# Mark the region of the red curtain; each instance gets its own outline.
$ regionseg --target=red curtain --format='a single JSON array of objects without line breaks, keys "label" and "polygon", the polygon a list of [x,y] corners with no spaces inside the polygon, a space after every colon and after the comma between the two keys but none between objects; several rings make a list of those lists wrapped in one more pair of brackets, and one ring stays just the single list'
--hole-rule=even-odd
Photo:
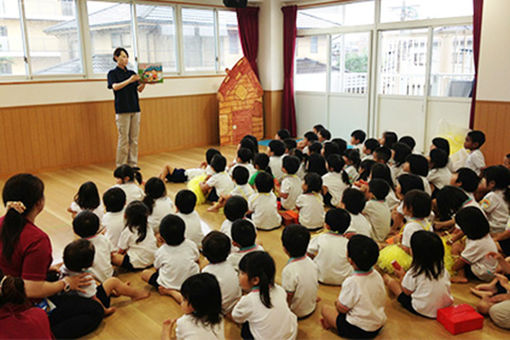
[{"label": "red curtain", "polygon": [[239,34],[244,55],[248,60],[253,70],[258,77],[257,59],[259,42],[258,18],[259,8],[257,7],[248,7],[244,8],[240,8],[236,9],[238,25]]},{"label": "red curtain", "polygon": [[475,74],[473,82],[472,97],[471,109],[470,116],[469,127],[472,129],[474,125],[475,111],[476,100],[477,86],[478,72],[479,58],[482,24],[483,0],[473,0],[473,53],[475,70]]},{"label": "red curtain", "polygon": [[291,6],[283,7],[282,9],[284,17],[283,29],[284,33],[283,50],[284,84],[283,89],[282,112],[282,128],[288,129],[291,135],[295,137],[296,135],[296,116],[294,98],[294,86],[293,82],[294,66],[294,59],[296,39],[296,28],[297,6]]}]

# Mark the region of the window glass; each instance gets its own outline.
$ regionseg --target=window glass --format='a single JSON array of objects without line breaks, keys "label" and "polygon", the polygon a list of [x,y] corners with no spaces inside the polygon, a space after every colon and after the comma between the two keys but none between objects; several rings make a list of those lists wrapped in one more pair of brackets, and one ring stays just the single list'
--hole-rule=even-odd
[{"label": "window glass", "polygon": [[239,59],[243,57],[243,53],[239,37],[236,11],[218,11],[218,18],[220,46],[219,56],[220,60],[220,70],[224,70],[226,68],[232,68]]},{"label": "window glass", "polygon": [[[313,36],[299,37],[296,39],[295,72],[294,86],[296,91],[314,91],[323,92],[326,90],[327,70],[328,38],[325,34],[320,36]],[[314,40],[317,40],[317,53],[312,53],[310,45],[312,44]]]},{"label": "window glass", "polygon": [[418,20],[449,17],[470,16],[473,14],[473,0],[387,0],[381,0],[381,22],[388,22],[403,21]]},{"label": "window glass", "polygon": [[0,76],[25,75],[26,73],[24,58],[24,51],[21,27],[20,22],[20,14],[17,0],[4,0],[0,2]]},{"label": "window glass", "polygon": [[374,20],[374,1],[365,1],[339,5],[324,6],[313,8],[299,9],[297,15],[297,29],[330,28],[353,25],[359,25],[372,24]]},{"label": "window glass", "polygon": [[212,71],[216,69],[215,58],[216,60],[215,46],[214,11],[207,9],[182,8],[182,21],[184,65],[185,71]]}]

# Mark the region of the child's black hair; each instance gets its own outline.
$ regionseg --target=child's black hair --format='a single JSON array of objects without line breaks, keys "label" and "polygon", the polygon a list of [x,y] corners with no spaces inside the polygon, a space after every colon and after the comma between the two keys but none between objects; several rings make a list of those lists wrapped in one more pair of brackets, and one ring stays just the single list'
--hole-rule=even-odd
[{"label": "child's black hair", "polygon": [[418,218],[425,218],[429,216],[431,211],[431,199],[430,195],[425,192],[421,190],[413,189],[415,190],[411,190],[405,194],[403,202],[404,207],[406,207],[412,211],[412,216]]},{"label": "child's black hair", "polygon": [[282,156],[285,152],[285,144],[280,140],[271,140],[269,143],[269,147],[270,151],[274,153],[275,156]]},{"label": "child's black hair", "polygon": [[237,152],[237,156],[241,161],[241,163],[250,163],[253,158],[253,154],[251,150],[247,148],[243,147],[241,147]]},{"label": "child's black hair", "polygon": [[391,149],[385,146],[380,146],[374,150],[374,157],[375,157],[380,160],[381,160],[386,164],[390,160],[391,156]]},{"label": "child's black hair", "polygon": [[319,131],[325,129],[325,127],[321,124],[317,124],[313,126],[313,129],[318,132]]},{"label": "child's black hair", "polygon": [[465,191],[470,193],[474,193],[477,189],[479,185],[481,179],[480,178],[473,169],[463,167],[463,168],[458,169],[456,172],[458,176],[457,175],[456,183],[461,183],[460,187]]},{"label": "child's black hair", "polygon": [[334,172],[339,173],[341,172],[345,165],[345,162],[341,156],[337,154],[332,154],[327,157],[327,164],[328,168],[333,170]]},{"label": "child's black hair", "polygon": [[318,137],[313,131],[309,131],[304,134],[304,138],[306,138],[310,144],[311,143],[315,141],[318,141]]},{"label": "child's black hair", "polygon": [[372,193],[377,200],[385,200],[385,199],[389,192],[390,188],[387,182],[381,179],[372,179],[369,183],[369,192]]},{"label": "child's black hair", "polygon": [[255,186],[258,192],[261,193],[268,193],[272,191],[274,187],[274,178],[270,173],[266,172],[262,172],[258,173],[255,179]]},{"label": "child's black hair", "polygon": [[218,150],[214,148],[209,148],[206,152],[206,160],[207,164],[211,165],[212,160],[215,155],[221,155],[221,152]]},{"label": "child's black hair", "polygon": [[348,229],[351,223],[351,217],[348,211],[344,209],[338,208],[332,208],[326,213],[325,218],[325,222],[329,227],[332,231],[337,233],[342,234]]},{"label": "child's black hair", "polygon": [[488,184],[492,182],[494,183],[494,190],[504,190],[504,197],[510,209],[510,170],[505,167],[506,166],[500,165],[496,166],[491,166],[483,170],[482,174]]},{"label": "child's black hair", "polygon": [[190,214],[194,211],[197,200],[196,196],[192,191],[185,189],[181,189],[177,194],[175,198],[175,204],[180,213],[186,214]]},{"label": "child's black hair", "polygon": [[418,176],[413,174],[408,174],[404,173],[397,178],[397,182],[399,183],[401,190],[401,194],[405,196],[409,191],[417,189],[418,190],[424,191],[424,183],[422,179]]},{"label": "child's black hair", "polygon": [[338,146],[339,151],[337,152],[341,155],[343,155],[347,149],[347,143],[344,139],[340,138],[335,138],[330,141],[334,143]]},{"label": "child's black hair", "polygon": [[259,152],[258,143],[258,141],[256,137],[252,135],[248,134],[243,137],[241,141],[241,146],[243,147],[247,147],[245,146],[244,146],[243,141],[248,140],[250,140],[252,143],[253,147],[252,151],[254,155],[255,154]]},{"label": "child's black hair", "polygon": [[220,173],[224,171],[226,167],[226,158],[220,154],[214,156],[211,162],[211,167],[213,168],[216,173]]},{"label": "child's black hair", "polygon": [[118,212],[122,211],[126,203],[126,195],[123,189],[116,187],[114,187],[107,190],[103,195],[103,201],[105,208],[107,212]]},{"label": "child's black hair", "polygon": [[328,172],[326,168],[326,162],[323,156],[319,154],[315,153],[313,153],[308,157],[307,166],[306,168],[308,173],[316,173],[321,176],[327,173]]},{"label": "child's black hair", "polygon": [[142,184],[143,180],[142,175],[139,171],[128,165],[125,164],[118,167],[114,170],[114,177],[120,179],[121,179],[122,183],[126,183],[124,181],[127,176],[129,182],[135,181],[139,183],[137,184]]},{"label": "child's black hair", "polygon": [[282,168],[286,169],[287,174],[291,175],[295,174],[298,170],[300,165],[300,159],[295,156],[285,156],[282,161]]},{"label": "child's black hair", "polygon": [[469,239],[473,240],[477,240],[482,238],[486,236],[490,231],[490,227],[489,223],[487,219],[483,213],[478,207],[473,206],[469,206],[459,210],[455,216],[455,222],[461,229],[467,237]]},{"label": "child's black hair", "polygon": [[325,140],[330,140],[331,138],[331,132],[328,130],[324,128],[325,129],[322,129],[318,131],[318,135],[319,135]]},{"label": "child's black hair", "polygon": [[246,136],[240,141],[239,145],[239,149],[244,148],[249,150],[252,152],[252,156],[258,152],[258,148],[254,141],[253,142],[251,138],[247,138]]},{"label": "child's black hair", "polygon": [[392,145],[398,141],[398,137],[396,133],[392,131],[386,131],[383,133],[383,137],[385,141],[384,144],[384,146],[390,149],[391,149]]},{"label": "child's black hair", "polygon": [[74,233],[82,238],[87,238],[96,235],[100,227],[100,222],[99,218],[96,214],[89,210],[83,210],[74,218],[72,224]]},{"label": "child's black hair", "polygon": [[89,181],[82,184],[79,189],[77,193],[74,197],[74,200],[78,205],[81,209],[88,209],[93,210],[97,208],[100,204],[100,199],[98,190],[96,184],[93,182]]},{"label": "child's black hair", "polygon": [[377,163],[374,160],[370,159],[365,159],[360,162],[360,165],[358,170],[359,174],[358,178],[359,180],[368,181],[371,171],[372,167]]},{"label": "child's black hair", "polygon": [[190,315],[196,320],[206,326],[210,326],[218,324],[222,321],[222,300],[220,287],[217,278],[213,275],[209,273],[200,273],[188,277],[182,284],[180,288],[180,292],[185,300],[192,306],[193,311]]},{"label": "child's black hair", "polygon": [[448,163],[449,158],[447,154],[444,150],[436,148],[430,151],[430,160],[433,169],[438,169],[446,167]]},{"label": "child's black hair", "polygon": [[349,149],[345,151],[345,156],[351,163],[352,161],[352,166],[354,166],[357,170],[359,167],[359,165],[361,161],[359,150],[355,149]]},{"label": "child's black hair", "polygon": [[370,238],[364,235],[356,234],[349,239],[347,246],[347,251],[348,257],[352,260],[359,270],[364,271],[369,271],[377,262],[379,255],[379,248],[376,242]]},{"label": "child's black hair", "polygon": [[86,269],[92,266],[94,261],[95,251],[94,245],[90,241],[86,239],[82,238],[74,241],[70,243],[64,248],[63,259],[64,264],[69,271],[77,272],[81,272]]},{"label": "child's black hair", "polygon": [[406,162],[408,162],[410,166],[410,171],[411,173],[419,176],[426,177],[428,174],[429,169],[428,165],[428,161],[424,156],[417,154],[411,154],[407,156]]},{"label": "child's black hair", "polygon": [[217,230],[213,230],[206,235],[202,240],[202,251],[204,255],[210,263],[214,264],[224,262],[227,258],[230,253],[231,249],[231,241],[227,235]]},{"label": "child's black hair", "polygon": [[258,168],[259,170],[271,173],[271,171],[269,167],[269,157],[267,154],[263,153],[257,153],[254,157],[254,166]]},{"label": "child's black hair", "polygon": [[357,141],[358,139],[359,143],[363,143],[364,142],[366,137],[366,133],[362,130],[356,130],[351,133],[351,137],[354,137]]},{"label": "child's black hair", "polygon": [[437,191],[435,197],[440,220],[444,221],[449,219],[456,214],[457,211],[463,207],[463,206],[469,198],[462,189],[457,187],[448,185]]},{"label": "child's black hair", "polygon": [[323,154],[326,159],[331,155],[334,154],[340,154],[340,150],[338,146],[339,145],[333,142],[329,141],[327,142],[325,142],[323,146]]},{"label": "child's black hair", "polygon": [[364,143],[365,148],[372,154],[380,145],[378,140],[374,138],[368,138]]},{"label": "child's black hair", "polygon": [[242,219],[245,215],[248,210],[248,204],[245,198],[241,196],[234,195],[229,198],[226,202],[224,208],[224,212],[225,216],[228,220],[232,222],[238,219]]},{"label": "child's black hair", "polygon": [[152,214],[154,206],[155,200],[165,196],[166,194],[166,187],[164,182],[160,178],[156,177],[151,177],[145,184],[145,196],[143,202],[147,207],[149,211],[149,215]]},{"label": "child's black hair", "polygon": [[411,153],[412,151],[410,147],[406,144],[400,142],[396,142],[392,147],[393,151],[394,149],[394,154],[393,159],[396,167],[397,166],[398,167],[405,163],[407,158]]},{"label": "child's black hair", "polygon": [[309,152],[310,154],[315,153],[321,153],[322,147],[322,143],[318,142],[313,142],[309,147]]},{"label": "child's black hair", "polygon": [[287,139],[291,137],[290,133],[288,129],[281,129],[279,130],[278,130],[277,134],[281,140],[283,140]]},{"label": "child's black hair", "polygon": [[147,221],[149,213],[148,209],[144,203],[140,201],[132,201],[126,208],[125,213],[126,227],[128,227],[130,231],[134,233],[138,233],[139,236],[135,243],[141,243],[145,238],[147,234],[148,225]]},{"label": "child's black hair", "polygon": [[372,180],[377,178],[386,181],[392,190],[394,189],[395,185],[392,178],[391,171],[387,165],[379,163],[375,163],[372,167],[370,172],[371,178]]},{"label": "child's black hair", "polygon": [[259,284],[258,284],[261,302],[268,308],[272,308],[272,305],[270,295],[270,290],[274,284],[274,278],[276,270],[274,260],[267,252],[261,251],[254,251],[243,256],[239,264],[240,271],[246,273],[250,280],[257,277],[259,278]]},{"label": "child's black hair", "polygon": [[401,143],[406,144],[411,150],[411,151],[415,149],[416,143],[415,139],[411,136],[404,136],[400,138],[398,142]]},{"label": "child's black hair", "polygon": [[447,153],[448,156],[450,153],[450,146],[448,140],[444,138],[440,137],[437,137],[432,140],[432,143],[436,148],[441,149]]},{"label": "child's black hair", "polygon": [[305,256],[308,246],[310,239],[310,233],[307,228],[301,225],[297,224],[293,224],[284,228],[281,237],[282,243],[284,247],[287,251],[289,253],[290,257],[297,258]]},{"label": "child's black hair", "polygon": [[344,190],[342,197],[342,202],[345,206],[345,209],[349,212],[355,215],[360,214],[363,210],[366,204],[366,200],[364,194],[359,190],[351,188],[348,188]]},{"label": "child's black hair", "polygon": [[292,138],[287,138],[283,140],[283,141],[285,145],[286,150],[290,151],[289,152],[297,147],[297,142]]},{"label": "child's black hair", "polygon": [[176,215],[172,214],[167,214],[161,221],[159,229],[160,236],[162,237],[166,244],[172,246],[176,246],[181,244],[185,239],[185,228],[186,228],[184,220],[180,217]]},{"label": "child's black hair", "polygon": [[322,180],[321,176],[316,173],[312,172],[309,173],[304,176],[304,181],[307,186],[307,191],[304,193],[310,193],[314,192],[316,193],[320,193],[322,189]]},{"label": "child's black hair", "polygon": [[249,178],[249,171],[243,166],[238,165],[234,168],[232,172],[232,176],[237,185],[244,185],[248,182]]},{"label": "child's black hair", "polygon": [[240,248],[249,247],[255,245],[256,235],[256,231],[255,227],[252,222],[246,219],[238,219],[232,223],[231,232],[232,240],[238,244],[239,244]]},{"label": "child's black hair", "polygon": [[469,132],[468,131],[467,136],[471,139],[472,143],[478,143],[478,145],[477,149],[479,149],[485,142],[486,138],[484,132],[479,130],[473,130]]},{"label": "child's black hair", "polygon": [[9,276],[0,269],[0,280],[2,284],[0,287],[0,308],[7,304],[20,305],[22,306],[27,304],[27,299],[24,282],[22,278],[14,276]]},{"label": "child's black hair", "polygon": [[424,273],[426,277],[431,280],[437,280],[444,271],[444,247],[441,238],[433,232],[422,230],[420,230],[413,233],[410,240],[413,260],[411,266],[414,271],[413,273],[413,277],[417,277]]}]

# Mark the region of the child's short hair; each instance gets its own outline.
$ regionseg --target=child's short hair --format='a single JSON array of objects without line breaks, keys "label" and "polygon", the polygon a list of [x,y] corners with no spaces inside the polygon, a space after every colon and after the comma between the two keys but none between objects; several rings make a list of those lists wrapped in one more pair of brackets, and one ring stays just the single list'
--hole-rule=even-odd
[{"label": "child's short hair", "polygon": [[96,214],[89,210],[83,210],[74,218],[72,224],[74,233],[82,238],[87,238],[96,235],[100,227],[100,222],[99,218]]},{"label": "child's short hair", "polygon": [[390,188],[387,182],[382,179],[379,179],[375,178],[377,179],[372,179],[369,183],[369,192],[371,192],[377,200],[385,200],[385,199],[389,192]]},{"label": "child's short hair", "polygon": [[437,169],[446,167],[448,163],[449,158],[447,154],[444,150],[436,148],[430,151],[430,161],[433,165],[432,169],[433,168],[437,168]]},{"label": "child's short hair", "polygon": [[477,149],[481,147],[485,142],[486,138],[484,132],[479,130],[473,130],[469,132],[468,131],[467,136],[471,139],[472,143],[478,143],[478,145]]},{"label": "child's short hair", "polygon": [[320,135],[324,140],[328,140],[331,139],[331,132],[328,130],[324,128],[325,129],[318,130],[318,135]]},{"label": "child's short hair", "polygon": [[258,142],[256,137],[252,135],[245,135],[242,139],[240,143],[240,147],[245,147],[251,150],[253,154],[255,154],[259,152],[258,146]]},{"label": "child's short hair", "polygon": [[391,151],[388,147],[384,146],[380,146],[374,150],[375,158],[382,161],[386,164],[390,160],[391,156]]},{"label": "child's short hair", "polygon": [[429,169],[428,165],[428,161],[424,156],[417,154],[411,154],[407,157],[406,162],[408,162],[410,166],[410,172],[413,174],[420,176],[426,177],[428,174]]},{"label": "child's short hair", "polygon": [[342,203],[345,205],[345,209],[352,214],[356,215],[362,212],[366,204],[366,200],[364,194],[359,190],[351,188],[348,188],[344,190],[342,198]]},{"label": "child's short hair", "polygon": [[262,172],[258,173],[255,179],[255,186],[258,192],[263,193],[268,193],[272,191],[274,187],[274,177],[270,174],[267,172]]},{"label": "child's short hair", "polygon": [[359,164],[361,161],[359,150],[352,148],[354,149],[350,149],[346,150],[345,155],[345,156],[352,164],[356,169],[359,167]]},{"label": "child's short hair", "polygon": [[450,146],[448,140],[444,138],[440,137],[437,137],[432,140],[432,143],[436,148],[441,149],[447,153],[448,156],[450,153]]},{"label": "child's short hair", "polygon": [[241,196],[234,195],[229,198],[226,202],[224,208],[224,212],[225,216],[228,220],[232,222],[238,219],[244,218],[245,215],[248,210],[248,204],[245,198]]},{"label": "child's short hair", "polygon": [[318,132],[319,131],[325,129],[325,127],[321,124],[317,124],[313,126],[313,129]]},{"label": "child's short hair", "polygon": [[313,142],[309,147],[309,152],[312,153],[320,153],[322,149],[322,144],[319,142]]},{"label": "child's short hair", "polygon": [[395,142],[396,143],[398,141],[398,137],[396,133],[392,131],[386,131],[383,133],[383,137],[385,141],[384,146],[391,149],[391,148]]},{"label": "child's short hair", "polygon": [[126,195],[123,189],[116,187],[114,187],[107,190],[103,195],[103,201],[105,208],[107,212],[118,212],[122,211],[126,203]]},{"label": "child's short hair", "polygon": [[246,163],[251,161],[253,157],[253,154],[251,150],[247,148],[243,147],[241,147],[237,152],[237,157],[240,159],[242,163]]},{"label": "child's short hair", "polygon": [[282,129],[278,130],[277,134],[281,140],[285,140],[291,137],[289,130],[285,129]]},{"label": "child's short hair", "polygon": [[63,260],[64,264],[70,271],[77,272],[82,272],[83,270],[92,266],[94,261],[95,251],[94,245],[90,241],[86,239],[82,238],[74,241],[70,243],[65,247],[63,255]]},{"label": "child's short hair", "polygon": [[486,180],[487,184],[493,181],[494,185],[494,189],[499,190],[508,190],[510,183],[510,172],[505,166],[501,165],[493,166],[488,167],[482,171],[482,175]]},{"label": "child's short hair", "polygon": [[416,144],[415,139],[411,136],[403,136],[405,137],[401,137],[398,142],[401,143],[406,144],[411,150],[411,151],[415,148]]},{"label": "child's short hair", "polygon": [[267,171],[265,170],[268,169],[269,161],[269,157],[267,154],[263,153],[257,153],[254,157],[254,165],[257,166],[261,170]]},{"label": "child's short hair", "polygon": [[327,162],[328,168],[333,169],[334,172],[339,173],[340,173],[345,165],[345,162],[341,156],[337,154],[332,154],[327,157]]},{"label": "child's short hair", "polygon": [[486,236],[490,231],[490,227],[489,223],[487,219],[483,213],[478,207],[473,206],[469,206],[459,210],[455,216],[455,222],[469,239],[474,240],[480,239]]},{"label": "child's short hair", "polygon": [[424,183],[422,179],[416,175],[412,174],[401,174],[397,179],[401,189],[401,194],[404,195],[408,192],[415,189],[424,191]]},{"label": "child's short hair", "polygon": [[269,147],[270,151],[274,153],[275,156],[282,156],[285,152],[285,144],[280,140],[271,140],[269,143]]},{"label": "child's short hair", "polygon": [[407,158],[411,153],[412,151],[410,147],[406,144],[400,142],[397,142],[392,146],[392,150],[394,150],[394,154],[393,159],[396,167],[400,166],[405,163]]},{"label": "child's short hair", "polygon": [[220,173],[224,171],[226,167],[226,158],[220,154],[214,156],[211,162],[211,167],[213,168],[216,173]]},{"label": "child's short hair", "polygon": [[322,179],[320,175],[316,173],[312,172],[309,173],[304,176],[304,181],[308,188],[307,193],[313,192],[320,193],[322,189]]},{"label": "child's short hair", "polygon": [[371,154],[379,147],[380,147],[379,141],[377,139],[373,138],[369,138],[365,141],[364,145],[365,147],[369,152]]},{"label": "child's short hair", "polygon": [[213,230],[206,235],[202,240],[202,251],[204,255],[208,260],[212,264],[224,262],[227,258],[230,253],[231,247],[231,241],[227,235],[217,230]]},{"label": "child's short hair", "polygon": [[208,326],[217,324],[222,321],[221,312],[222,314],[222,300],[220,287],[217,279],[213,274],[207,273],[200,273],[188,277],[182,284],[180,288],[180,292],[185,300],[192,306],[193,310],[192,314],[197,323],[199,320],[203,325]]},{"label": "child's short hair", "polygon": [[351,133],[351,137],[352,137],[359,141],[359,143],[363,143],[364,142],[366,137],[366,133],[362,130],[356,130]]},{"label": "child's short hair", "polygon": [[351,217],[349,213],[345,209],[337,208],[331,208],[326,214],[325,218],[325,222],[329,227],[333,231],[342,234],[348,229],[351,223]]},{"label": "child's short hair", "polygon": [[339,151],[337,152],[341,155],[343,155],[347,149],[347,143],[344,139],[340,138],[335,138],[330,141],[334,143],[338,146]]},{"label": "child's short hair", "polygon": [[212,160],[215,155],[221,155],[221,152],[218,150],[214,148],[209,148],[206,152],[206,160],[207,164],[211,165]]},{"label": "child's short hair", "polygon": [[233,222],[231,230],[232,240],[238,244],[239,244],[241,248],[251,246],[255,244],[256,235],[256,231],[255,227],[251,221],[244,219],[240,219]]},{"label": "child's short hair", "polygon": [[304,134],[304,138],[305,138],[311,143],[315,141],[318,141],[318,137],[313,131],[309,131]]},{"label": "child's short hair", "polygon": [[[359,175],[358,179],[361,180],[368,181],[372,168],[376,163],[373,159],[366,159],[362,161],[361,161],[358,169],[359,173]],[[384,164],[379,164],[382,165]]]},{"label": "child's short hair", "polygon": [[435,194],[436,203],[439,217],[441,221],[449,219],[464,205],[469,198],[465,192],[461,188],[454,186],[447,185],[440,189]]},{"label": "child's short hair", "polygon": [[405,194],[403,203],[405,208],[406,207],[411,210],[413,217],[420,218],[425,218],[429,216],[431,211],[431,199],[430,195],[425,192],[421,190],[413,189],[415,190],[411,190]]},{"label": "child's short hair", "polygon": [[288,226],[283,230],[281,238],[283,246],[286,249],[290,256],[295,258],[305,256],[308,246],[310,239],[310,233],[308,229],[298,224],[293,224]]},{"label": "child's short hair", "polygon": [[160,225],[159,232],[165,243],[171,246],[176,246],[181,244],[185,239],[185,223],[182,218],[174,214],[167,214],[161,221]]},{"label": "child's short hair", "polygon": [[240,185],[244,185],[248,182],[249,178],[249,171],[243,166],[238,165],[233,169],[232,176],[236,183],[236,184]]},{"label": "child's short hair", "polygon": [[100,204],[100,199],[98,190],[96,184],[93,182],[89,181],[82,184],[79,189],[77,194],[75,195],[74,200],[80,208],[85,209],[90,209],[92,210],[97,208]]},{"label": "child's short hair", "polygon": [[283,141],[285,145],[286,150],[290,150],[289,151],[296,148],[297,146],[297,142],[292,138],[287,138],[283,140]]},{"label": "child's short hair", "polygon": [[114,177],[122,180],[123,184],[125,178],[128,177],[129,181],[135,181],[135,180],[140,184],[142,184],[143,180],[141,173],[139,171],[128,165],[125,164],[118,167],[114,170]]},{"label": "child's short hair", "polygon": [[298,170],[300,165],[300,160],[295,156],[285,156],[282,161],[282,167],[285,169],[287,173],[291,175],[295,174]]},{"label": "child's short hair", "polygon": [[379,163],[375,163],[372,167],[370,173],[371,178],[372,180],[377,178],[385,180],[391,188],[394,188],[394,185],[391,173],[391,171],[387,165]]},{"label": "child's short hair", "polygon": [[347,246],[347,252],[348,256],[355,264],[359,270],[364,271],[369,271],[377,262],[379,255],[379,248],[376,242],[370,238],[364,235],[356,234],[349,239]]},{"label": "child's short hair", "polygon": [[179,211],[180,212],[184,214],[189,214],[194,211],[197,199],[195,194],[191,191],[186,189],[183,189],[178,192],[175,198],[175,204]]},{"label": "child's short hair", "polygon": [[323,146],[324,152],[324,157],[327,159],[330,155],[335,154],[340,154],[338,145],[336,143],[329,141],[327,142],[325,142]]},{"label": "child's short hair", "polygon": [[458,176],[457,175],[456,183],[461,183],[460,187],[467,192],[472,193],[476,191],[479,185],[480,180],[481,180],[479,176],[472,169],[463,167],[463,168],[458,169],[456,172]]},{"label": "child's short hair", "polygon": [[320,175],[321,176],[327,173],[328,171],[326,167],[326,161],[322,155],[317,153],[312,153],[308,158],[307,165],[306,169],[308,173],[316,173]]}]

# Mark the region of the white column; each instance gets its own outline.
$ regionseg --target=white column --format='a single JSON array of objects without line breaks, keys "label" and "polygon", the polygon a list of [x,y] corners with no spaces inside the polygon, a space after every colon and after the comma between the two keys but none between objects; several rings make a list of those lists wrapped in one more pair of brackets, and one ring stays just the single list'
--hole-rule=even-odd
[{"label": "white column", "polygon": [[281,10],[282,4],[280,0],[265,0],[260,3],[259,20],[259,40],[258,63],[259,75],[263,89],[266,91],[277,91],[283,89],[283,14]]}]

